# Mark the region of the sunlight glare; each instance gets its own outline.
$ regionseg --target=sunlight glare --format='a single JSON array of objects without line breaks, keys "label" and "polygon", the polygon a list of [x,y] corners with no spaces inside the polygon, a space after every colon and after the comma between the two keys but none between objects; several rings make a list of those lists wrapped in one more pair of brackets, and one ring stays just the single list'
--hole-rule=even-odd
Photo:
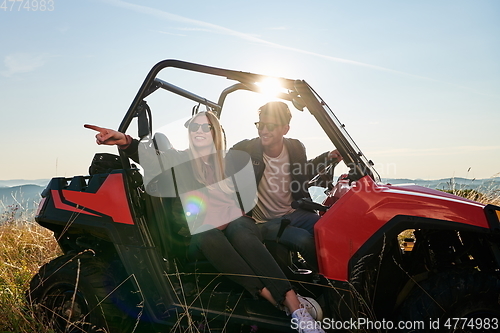
[{"label": "sunlight glare", "polygon": [[269,98],[273,98],[277,97],[277,95],[283,92],[283,88],[280,84],[278,80],[274,78],[267,78],[259,82],[256,82],[256,84],[260,89],[262,94]]}]

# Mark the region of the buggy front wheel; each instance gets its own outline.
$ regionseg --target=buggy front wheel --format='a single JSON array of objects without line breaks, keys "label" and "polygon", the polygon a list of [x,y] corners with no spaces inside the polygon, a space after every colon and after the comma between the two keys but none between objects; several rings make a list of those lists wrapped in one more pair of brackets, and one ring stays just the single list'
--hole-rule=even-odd
[{"label": "buggy front wheel", "polygon": [[[137,312],[126,300],[126,292],[120,286],[130,286],[130,283],[121,283],[117,276],[115,268],[91,255],[64,255],[53,260],[40,268],[39,273],[34,276],[30,284],[30,288],[27,294],[28,300],[32,306],[35,313],[43,322],[59,332],[69,333],[96,332],[127,332],[126,327],[130,326],[132,322],[126,312]],[[128,307],[130,311],[123,311]]]}]

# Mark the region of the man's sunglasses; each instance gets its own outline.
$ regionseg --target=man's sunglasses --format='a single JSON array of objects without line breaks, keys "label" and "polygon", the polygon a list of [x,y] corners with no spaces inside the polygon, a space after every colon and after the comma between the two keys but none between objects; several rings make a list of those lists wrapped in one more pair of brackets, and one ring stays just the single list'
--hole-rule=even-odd
[{"label": "man's sunglasses", "polygon": [[190,123],[188,129],[192,132],[196,132],[201,126],[202,131],[206,133],[210,131],[212,129],[212,125],[208,123],[201,124],[197,123]]},{"label": "man's sunglasses", "polygon": [[256,122],[254,122],[255,125],[258,130],[264,130],[264,129],[266,126],[269,131],[274,131],[275,128],[282,125],[278,124],[272,123]]}]

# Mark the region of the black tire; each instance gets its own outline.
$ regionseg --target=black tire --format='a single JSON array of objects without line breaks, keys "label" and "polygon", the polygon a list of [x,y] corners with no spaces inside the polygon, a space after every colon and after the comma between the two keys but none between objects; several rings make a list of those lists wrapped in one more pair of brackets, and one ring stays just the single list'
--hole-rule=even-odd
[{"label": "black tire", "polygon": [[[41,267],[38,274],[33,277],[27,297],[35,313],[44,323],[59,332],[69,333],[118,332],[128,332],[133,320],[124,312],[137,313],[137,306],[134,310],[134,305],[125,305],[135,303],[126,300],[127,291],[123,291],[124,287],[130,287],[131,283],[122,283],[124,279],[119,279],[117,273],[120,269],[119,265],[111,266],[91,255],[64,255],[55,259]],[[132,295],[132,290],[128,289],[128,294]]]},{"label": "black tire", "polygon": [[[436,331],[438,322],[440,332],[500,332],[500,278],[493,274],[485,273],[475,270],[452,270],[442,272],[414,286],[413,290],[399,309],[396,323],[411,323],[412,328],[401,330],[401,332],[423,332]],[[416,323],[422,323],[425,327],[414,328]]]}]

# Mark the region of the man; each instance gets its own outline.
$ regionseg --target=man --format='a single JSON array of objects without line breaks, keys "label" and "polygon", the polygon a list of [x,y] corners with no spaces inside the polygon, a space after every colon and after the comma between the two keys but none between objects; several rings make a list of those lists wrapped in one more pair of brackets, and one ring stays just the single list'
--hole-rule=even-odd
[{"label": "man", "polygon": [[314,225],[320,217],[315,212],[292,208],[291,203],[295,200],[306,198],[311,199],[308,190],[308,181],[317,173],[321,166],[325,167],[332,162],[340,162],[342,158],[337,150],[326,152],[311,160],[307,160],[305,146],[298,140],[284,137],[290,129],[289,125],[292,115],[286,103],[275,101],[263,105],[259,110],[259,122],[255,123],[260,137],[249,140],[244,140],[234,145],[232,149],[245,151],[250,154],[254,168],[258,190],[258,202],[251,212],[252,216],[258,223],[265,240],[276,241],[282,224],[282,220],[286,219],[291,222],[284,230],[279,239],[279,243],[292,250],[300,252],[303,257],[313,270],[318,271],[318,267],[314,239]]}]

